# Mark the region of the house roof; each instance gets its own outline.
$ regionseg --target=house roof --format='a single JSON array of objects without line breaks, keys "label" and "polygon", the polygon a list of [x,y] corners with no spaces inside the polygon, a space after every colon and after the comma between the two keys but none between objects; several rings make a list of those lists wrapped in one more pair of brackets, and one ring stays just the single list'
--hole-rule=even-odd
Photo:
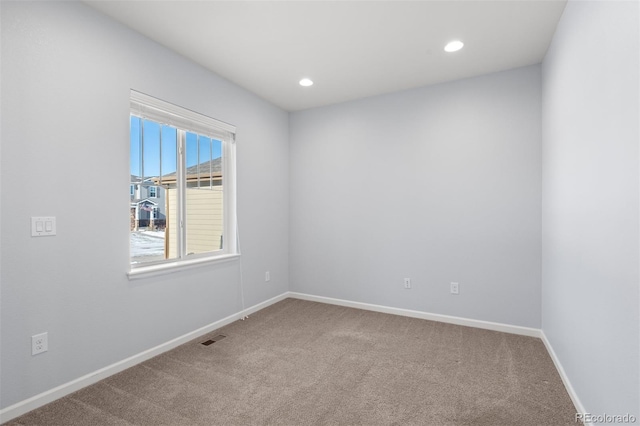
[{"label": "house roof", "polygon": [[[211,179],[218,181],[222,178],[222,158],[218,157],[186,168],[185,172],[186,172],[187,181],[192,181],[198,179]],[[162,175],[161,179],[162,183],[171,183],[176,181],[176,171],[168,174]],[[154,182],[160,182],[157,177]]]},{"label": "house roof", "polygon": [[217,174],[221,174],[222,170],[222,158],[218,156],[218,158],[195,165],[187,168],[185,173],[188,175],[196,175],[198,172],[198,168],[199,166],[200,174],[204,173],[208,175],[210,172],[214,174],[214,176]]},{"label": "house roof", "polygon": [[[130,177],[130,183],[134,184],[136,183],[140,183],[141,177],[136,175],[131,174]],[[147,177],[143,180],[145,181],[149,181],[150,183],[154,183],[156,177]]]},{"label": "house roof", "polygon": [[144,198],[146,199],[136,199],[131,202],[131,204],[138,204],[147,203],[155,205],[159,205],[154,201],[148,198]]},{"label": "house roof", "polygon": [[[185,172],[186,172],[187,181],[192,181],[198,179],[211,179],[218,181],[222,178],[222,158],[218,157],[186,168]],[[176,172],[171,173],[165,174],[160,177],[149,177],[145,178],[145,181],[150,181],[154,184],[158,185],[160,182],[165,183],[171,183],[176,181]],[[131,174],[131,184],[139,183],[141,178],[139,176]]]},{"label": "house roof", "polygon": [[[211,171],[215,175],[220,175],[222,171],[222,159],[223,158],[219,157],[208,161],[206,161],[186,168],[186,175],[194,175],[198,174],[198,169],[201,175],[205,174],[208,176]],[[171,172],[173,173],[166,174],[162,176],[163,180],[166,177],[175,177],[176,172]]]}]

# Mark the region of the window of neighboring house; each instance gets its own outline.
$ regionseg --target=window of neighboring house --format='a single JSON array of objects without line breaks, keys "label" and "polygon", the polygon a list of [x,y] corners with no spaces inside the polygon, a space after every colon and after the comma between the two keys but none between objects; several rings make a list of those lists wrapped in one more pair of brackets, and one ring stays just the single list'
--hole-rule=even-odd
[{"label": "window of neighboring house", "polygon": [[[140,185],[147,188],[149,198],[157,198],[159,190],[164,191],[160,204],[152,208],[141,207],[135,211],[138,217],[132,220],[130,239],[130,252],[131,274],[183,266],[190,263],[227,258],[237,254],[235,216],[235,127],[191,111],[131,90],[130,142],[130,162],[131,186]],[[147,218],[153,218],[153,227]]]},{"label": "window of neighboring house", "polygon": [[130,187],[130,195],[133,196],[135,195],[135,185],[131,184]]}]

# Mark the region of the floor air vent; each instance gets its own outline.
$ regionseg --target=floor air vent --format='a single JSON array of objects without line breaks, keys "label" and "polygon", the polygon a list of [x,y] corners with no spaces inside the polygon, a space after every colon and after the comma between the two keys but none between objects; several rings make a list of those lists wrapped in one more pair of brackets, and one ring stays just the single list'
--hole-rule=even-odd
[{"label": "floor air vent", "polygon": [[213,338],[201,343],[203,345],[208,346],[212,344],[225,338],[227,336],[223,335],[219,335],[214,337]]}]

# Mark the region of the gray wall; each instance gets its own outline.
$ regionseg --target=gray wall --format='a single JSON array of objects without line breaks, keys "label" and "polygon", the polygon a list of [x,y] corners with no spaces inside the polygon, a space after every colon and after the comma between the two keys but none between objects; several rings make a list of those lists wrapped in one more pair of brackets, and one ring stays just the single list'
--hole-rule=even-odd
[{"label": "gray wall", "polygon": [[[533,66],[500,73],[295,113],[290,115],[290,274],[291,290],[323,296],[530,327],[540,327],[541,219],[541,94],[540,66]],[[460,295],[449,294],[449,282],[460,282]],[[403,277],[413,278],[412,290],[403,289]]]},{"label": "gray wall", "polygon": [[[542,70],[536,66],[286,115],[286,113],[79,3],[2,2],[2,106],[0,176],[0,268],[0,407],[6,407],[239,311],[241,266],[247,307],[289,290],[337,298],[518,325],[543,328],[586,409],[594,414],[638,411],[639,199],[638,2],[569,2]],[[131,87],[238,126],[238,203],[242,261],[208,266],[156,278],[128,281],[128,100]],[[57,216],[57,237],[30,238],[30,216]],[[30,356],[30,335],[49,331],[49,353]],[[84,214],[86,204],[99,206],[101,221]],[[449,295],[450,281],[460,282],[460,296]],[[413,289],[403,290],[402,277],[413,278]],[[271,283],[264,283],[264,270],[271,270]],[[96,179],[106,182],[99,193],[95,191]]]},{"label": "gray wall", "polygon": [[[127,280],[129,235],[129,90],[133,88],[237,126],[239,220],[246,305],[250,306],[288,290],[288,114],[79,3],[2,2],[2,64],[1,263],[1,405],[8,406],[240,311],[239,262],[208,266],[160,277],[131,281]],[[45,215],[57,216],[57,237],[30,238],[30,216]],[[49,352],[32,358],[30,336],[45,331],[49,333]],[[85,214],[87,205],[96,207],[100,220]],[[271,282],[264,283],[264,270],[271,270]],[[98,180],[102,190],[94,191]]]},{"label": "gray wall", "polygon": [[640,14],[638,2],[569,2],[566,8],[543,66],[543,260],[542,307],[543,329],[587,411],[596,414],[633,414],[639,418],[639,277],[639,140]]}]

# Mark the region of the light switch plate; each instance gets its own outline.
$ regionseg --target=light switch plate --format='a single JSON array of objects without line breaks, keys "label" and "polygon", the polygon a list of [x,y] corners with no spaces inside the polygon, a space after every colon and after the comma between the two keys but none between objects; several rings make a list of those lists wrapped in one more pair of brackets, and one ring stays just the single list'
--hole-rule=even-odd
[{"label": "light switch plate", "polygon": [[31,236],[35,237],[46,236],[51,236],[56,235],[56,217],[31,217]]}]

